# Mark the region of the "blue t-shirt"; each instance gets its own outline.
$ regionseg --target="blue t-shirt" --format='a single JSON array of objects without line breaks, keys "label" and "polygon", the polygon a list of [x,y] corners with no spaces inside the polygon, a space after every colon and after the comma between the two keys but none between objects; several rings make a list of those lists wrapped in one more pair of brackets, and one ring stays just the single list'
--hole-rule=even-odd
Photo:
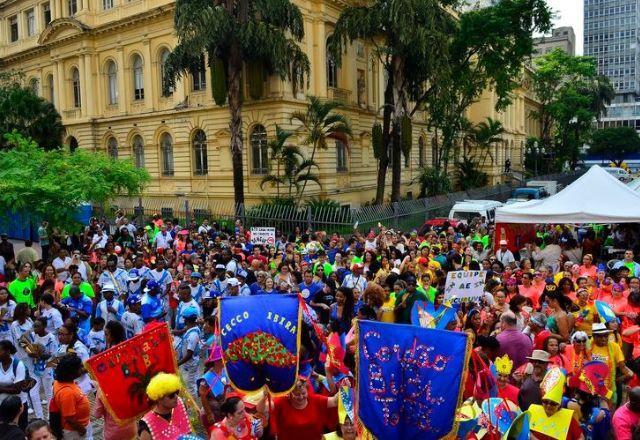
[{"label": "blue t-shirt", "polygon": [[141,313],[143,320],[147,321],[152,320],[160,320],[163,313],[163,302],[159,295],[153,296],[148,294],[144,294],[142,298],[141,305]]},{"label": "blue t-shirt", "polygon": [[[68,297],[62,300],[61,303],[69,307],[80,310],[84,312],[88,315],[85,319],[80,319],[79,327],[84,330],[85,334],[88,334],[91,328],[90,325],[90,320],[92,312],[93,306],[92,300],[85,295],[83,295],[77,299],[71,298],[73,297]],[[78,313],[74,310],[70,310],[70,317],[78,316]]]}]

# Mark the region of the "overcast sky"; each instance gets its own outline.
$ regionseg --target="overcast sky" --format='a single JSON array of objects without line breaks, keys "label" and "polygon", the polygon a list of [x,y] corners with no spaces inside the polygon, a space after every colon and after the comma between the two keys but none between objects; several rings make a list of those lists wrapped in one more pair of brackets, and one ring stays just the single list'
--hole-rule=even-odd
[{"label": "overcast sky", "polygon": [[576,36],[576,55],[583,55],[583,0],[547,0],[547,4],[556,14],[554,21],[554,27],[565,26],[573,26]]}]

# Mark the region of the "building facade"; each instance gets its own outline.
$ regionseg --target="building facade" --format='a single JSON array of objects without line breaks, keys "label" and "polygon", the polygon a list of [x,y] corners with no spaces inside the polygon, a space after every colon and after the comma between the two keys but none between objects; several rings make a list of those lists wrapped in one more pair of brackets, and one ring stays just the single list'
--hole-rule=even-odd
[{"label": "building facade", "polygon": [[[145,167],[153,177],[145,195],[161,198],[184,196],[194,199],[233,200],[233,193],[228,108],[214,105],[211,88],[211,72],[204,57],[200,68],[183,77],[173,91],[162,90],[163,63],[176,42],[173,26],[174,3],[170,0],[5,0],[0,3],[0,70],[22,70],[29,86],[41,96],[53,103],[61,114],[66,129],[65,144],[72,150],[79,147],[121,158],[131,158],[138,166]],[[270,168],[267,143],[275,136],[276,124],[288,129],[298,128],[291,121],[291,113],[305,109],[306,94],[345,101],[345,112],[352,124],[353,138],[348,146],[336,141],[316,156],[322,187],[310,182],[304,195],[329,197],[345,205],[357,206],[374,198],[376,185],[376,163],[371,145],[371,126],[380,119],[383,93],[383,74],[369,47],[359,41],[351,45],[339,69],[327,54],[326,42],[344,4],[341,0],[318,1],[295,0],[304,17],[305,37],[301,43],[311,62],[309,88],[295,94],[290,84],[275,77],[265,77],[262,98],[254,101],[246,90],[243,117],[245,196],[249,204],[276,192],[270,186],[260,189],[260,182]],[[427,131],[424,115],[418,115],[413,125],[414,139],[411,157],[403,162],[403,196],[416,196],[418,189],[416,177],[423,166],[431,164],[431,136]],[[523,99],[505,113],[522,127],[527,118]],[[518,147],[515,137],[508,147]]]},{"label": "building facade", "polygon": [[550,36],[544,36],[535,39],[534,43],[536,52],[535,56],[538,57],[551,52],[557,48],[564,50],[568,55],[575,56],[576,39],[574,29],[571,27],[560,27],[553,29]]},{"label": "building facade", "polygon": [[639,78],[638,27],[640,18],[637,0],[584,0],[584,55],[591,56],[597,60],[598,73],[607,76],[611,81],[616,92],[615,99],[607,109],[606,117],[601,118],[600,125],[604,127],[615,126],[631,126],[640,131],[640,95]]}]

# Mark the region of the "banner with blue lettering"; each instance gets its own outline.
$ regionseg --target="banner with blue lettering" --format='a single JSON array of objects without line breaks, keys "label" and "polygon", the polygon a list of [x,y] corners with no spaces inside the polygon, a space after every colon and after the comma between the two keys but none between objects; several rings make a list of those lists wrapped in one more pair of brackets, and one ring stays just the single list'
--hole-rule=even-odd
[{"label": "banner with blue lettering", "polygon": [[358,321],[358,396],[359,406],[358,415],[365,427],[378,439],[439,439],[449,434],[455,435],[457,429],[456,410],[462,397],[463,385],[471,347],[466,333],[423,328],[411,325],[391,324],[372,321]]},{"label": "banner with blue lettering", "polygon": [[266,385],[273,395],[288,393],[294,385],[298,374],[298,358],[300,343],[300,332],[301,312],[297,295],[257,295],[257,296],[220,297],[219,316],[221,343],[223,351],[223,358],[228,377],[234,387],[245,392],[257,391]]}]

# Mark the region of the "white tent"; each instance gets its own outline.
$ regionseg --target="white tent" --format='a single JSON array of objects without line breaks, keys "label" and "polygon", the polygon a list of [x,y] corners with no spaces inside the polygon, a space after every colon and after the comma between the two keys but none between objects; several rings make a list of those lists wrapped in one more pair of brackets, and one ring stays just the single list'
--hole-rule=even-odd
[{"label": "white tent", "polygon": [[523,224],[546,223],[621,223],[640,222],[640,194],[618,180],[597,165],[592,167],[582,176],[558,193],[548,198],[509,205],[496,209],[495,223],[518,223]]},{"label": "white tent", "polygon": [[636,191],[640,191],[640,178],[638,178],[630,182],[626,185],[633,190]]}]

